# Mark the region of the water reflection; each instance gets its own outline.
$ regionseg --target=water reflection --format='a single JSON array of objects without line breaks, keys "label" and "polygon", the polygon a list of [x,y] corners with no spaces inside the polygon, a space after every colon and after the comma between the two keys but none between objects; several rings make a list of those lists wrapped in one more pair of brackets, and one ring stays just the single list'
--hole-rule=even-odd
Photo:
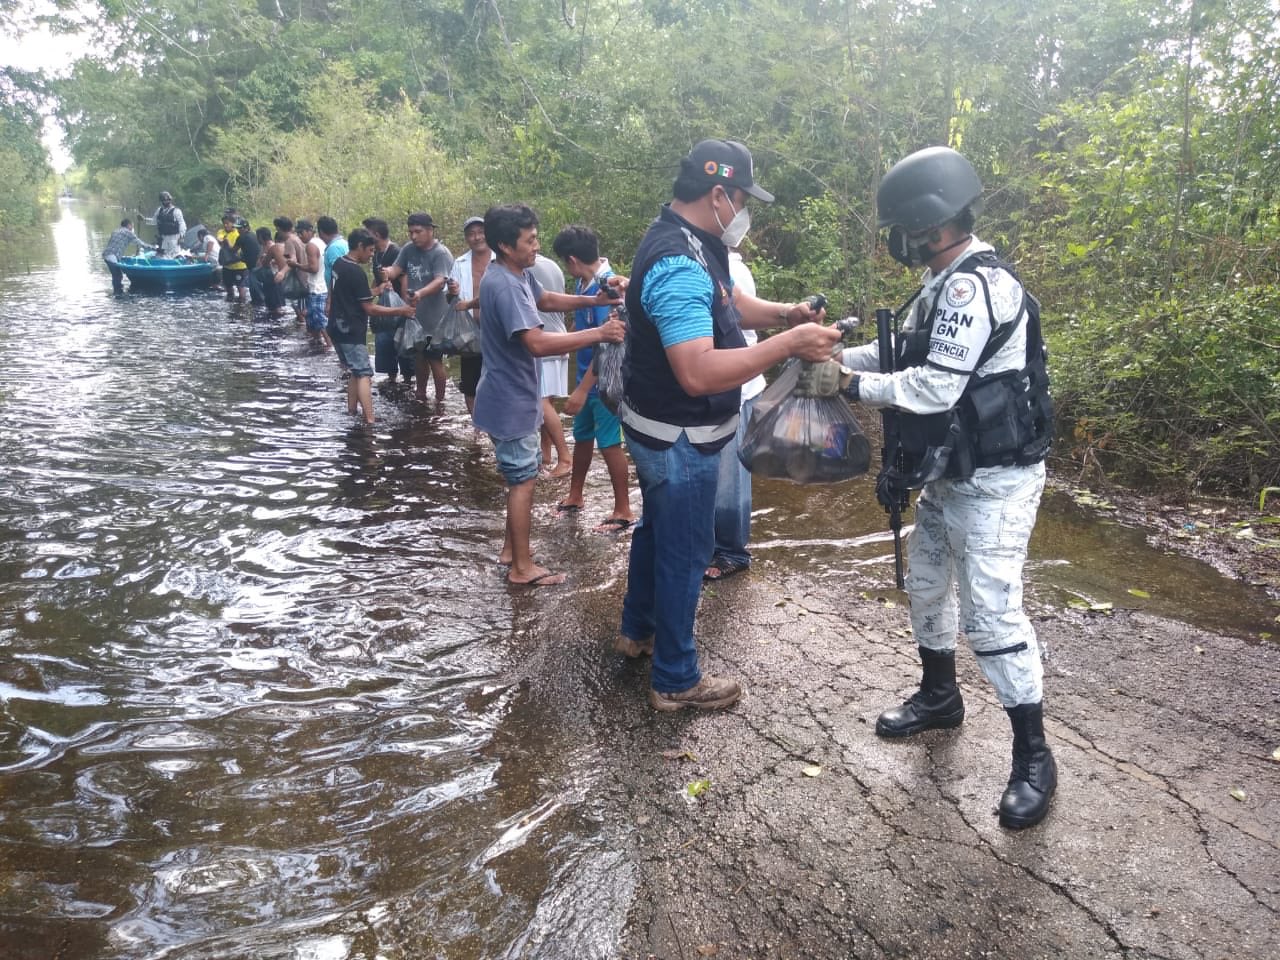
[{"label": "water reflection", "polygon": [[[57,252],[0,274],[4,484],[0,505],[0,646],[0,953],[23,958],[56,941],[61,957],[612,957],[637,877],[601,795],[603,719],[638,709],[598,653],[616,620],[626,543],[552,516],[556,488],[539,493],[536,548],[573,574],[564,591],[510,591],[493,560],[502,536],[503,492],[488,443],[476,437],[456,397],[437,414],[379,394],[375,428],[352,426],[334,360],[312,351],[292,325],[265,321],[211,293],[115,298],[97,252],[118,215],[68,214],[51,232]],[[1121,596],[1136,551],[1155,607],[1229,629],[1251,623],[1262,606],[1190,564],[1151,555],[1136,536],[1050,502],[1034,542],[1033,591]],[[760,483],[754,548],[761,566],[803,571],[833,590],[887,590],[891,543],[867,479],[827,489]],[[597,468],[587,495],[607,504],[607,477]],[[1199,610],[1193,596],[1226,598]]]}]

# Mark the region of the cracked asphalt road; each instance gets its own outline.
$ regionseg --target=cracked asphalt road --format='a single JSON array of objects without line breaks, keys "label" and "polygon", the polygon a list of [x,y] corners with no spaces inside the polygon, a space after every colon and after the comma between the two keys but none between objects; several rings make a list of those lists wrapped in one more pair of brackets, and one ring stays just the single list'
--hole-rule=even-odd
[{"label": "cracked asphalt road", "polygon": [[[1008,720],[965,648],[957,665],[968,711],[962,728],[886,742],[873,733],[876,714],[914,689],[918,669],[905,607],[866,597],[844,599],[797,581],[773,581],[753,571],[704,595],[698,630],[704,671],[744,678],[749,697],[729,713],[659,715],[642,706],[648,670],[609,654],[610,689],[597,709],[625,714],[604,719],[616,784],[607,789],[638,876],[620,951],[627,958],[920,958],[1263,958],[1280,956],[1280,765],[1271,755],[1280,744],[1280,650],[1136,613],[1102,616],[1030,609],[1046,647],[1046,729],[1059,764],[1059,789],[1049,818],[1037,828],[1015,834],[999,828],[994,811],[1010,767]],[[682,788],[700,778],[711,783],[700,800],[690,801]]]}]

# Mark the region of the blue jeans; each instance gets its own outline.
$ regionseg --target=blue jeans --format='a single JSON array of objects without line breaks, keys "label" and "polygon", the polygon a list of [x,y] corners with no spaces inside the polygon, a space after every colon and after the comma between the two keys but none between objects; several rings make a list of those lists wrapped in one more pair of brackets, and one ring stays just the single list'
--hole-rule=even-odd
[{"label": "blue jeans", "polygon": [[742,464],[738,455],[755,401],[754,397],[742,403],[739,426],[735,437],[721,450],[717,490],[714,512],[714,557],[735,561],[744,565],[750,563],[750,554],[747,548],[750,532],[752,501],[751,474]]},{"label": "blue jeans", "polygon": [[639,478],[643,510],[641,522],[634,530],[630,552],[627,590],[623,605],[621,634],[636,640],[655,637],[650,684],[657,692],[680,692],[697,684],[701,678],[693,630],[705,569],[711,558],[714,539],[713,511],[720,458],[718,451],[709,453],[698,450],[683,435],[672,447],[661,451],[647,446],[628,436],[628,448]]}]

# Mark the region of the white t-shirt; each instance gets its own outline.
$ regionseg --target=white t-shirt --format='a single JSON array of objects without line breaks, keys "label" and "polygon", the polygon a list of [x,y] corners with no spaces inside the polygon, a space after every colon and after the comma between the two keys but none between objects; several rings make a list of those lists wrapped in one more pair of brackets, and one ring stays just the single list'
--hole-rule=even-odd
[{"label": "white t-shirt", "polygon": [[[756,291],[753,276],[738,251],[730,251],[728,256],[730,275],[735,287],[754,298]],[[765,389],[766,381],[763,375],[758,375],[741,387],[741,401],[745,402],[755,397]],[[759,340],[754,330],[743,329],[744,338],[748,346],[754,345]]]},{"label": "white t-shirt", "polygon": [[307,278],[309,293],[313,295],[326,295],[328,291],[325,279],[323,264],[326,245],[318,236],[313,236],[308,242],[308,247],[317,249],[319,268],[315,273],[305,273],[301,274]]}]

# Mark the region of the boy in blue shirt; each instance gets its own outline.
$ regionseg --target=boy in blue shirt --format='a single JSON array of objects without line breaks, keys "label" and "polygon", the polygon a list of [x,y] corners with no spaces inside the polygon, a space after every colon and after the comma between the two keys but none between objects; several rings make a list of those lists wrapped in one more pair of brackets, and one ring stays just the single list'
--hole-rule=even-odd
[{"label": "boy in blue shirt", "polygon": [[[584,486],[595,448],[599,447],[607,468],[614,494],[613,509],[597,529],[603,532],[627,530],[634,522],[629,499],[628,463],[622,447],[622,430],[617,417],[600,399],[592,366],[594,347],[584,347],[577,352],[577,386],[565,404],[565,411],[573,415],[574,449],[569,493],[557,506],[558,513],[575,512],[584,505]],[[564,264],[567,273],[576,279],[575,293],[593,297],[600,292],[601,282],[614,274],[608,260],[600,256],[598,237],[588,226],[573,225],[562,229],[553,242],[553,249]],[[598,327],[610,319],[615,307],[611,305],[599,305],[575,310],[574,329],[579,331]]]}]

